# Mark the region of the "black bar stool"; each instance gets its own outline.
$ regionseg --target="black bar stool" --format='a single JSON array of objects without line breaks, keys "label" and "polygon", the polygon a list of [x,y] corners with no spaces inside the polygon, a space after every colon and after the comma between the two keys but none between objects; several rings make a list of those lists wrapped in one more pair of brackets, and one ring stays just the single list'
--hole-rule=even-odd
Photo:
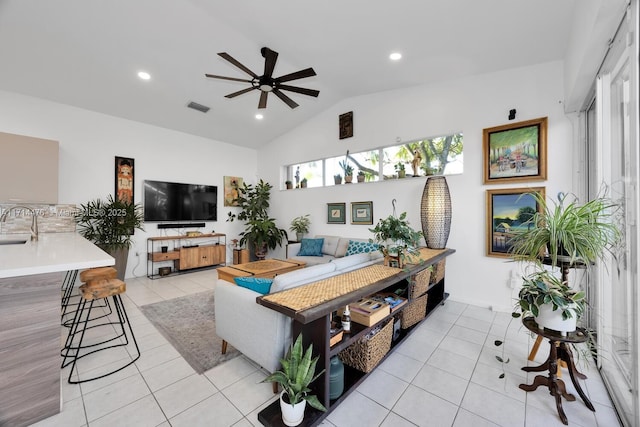
[{"label": "black bar stool", "polygon": [[[61,324],[66,327],[71,327],[73,322],[73,318],[80,303],[80,294],[73,295],[75,281],[78,276],[78,270],[67,271],[62,285],[61,320]],[[117,277],[117,270],[112,267],[98,267],[85,270],[80,273],[80,281],[84,283],[88,281],[102,278],[109,279]],[[98,318],[109,316],[112,312],[108,300],[104,299],[102,304],[98,307],[106,307],[109,311],[104,315]],[[78,302],[72,302],[72,298],[78,298]]]},{"label": "black bar stool", "polygon": [[[80,287],[80,301],[62,352],[63,359],[62,368],[71,365],[68,381],[71,385],[90,381],[108,376],[121,370],[134,363],[140,356],[140,351],[121,297],[126,290],[126,283],[116,278],[105,279],[90,279]],[[108,372],[77,380],[71,380],[78,360],[97,352],[119,347],[126,347],[131,340],[135,347],[135,353],[130,360],[126,360],[119,367]],[[98,307],[93,304],[98,300],[111,298],[118,321],[97,321],[107,315],[91,318],[91,310]],[[113,335],[99,342],[91,344],[84,343],[86,330],[99,327],[108,327],[115,331]]]}]

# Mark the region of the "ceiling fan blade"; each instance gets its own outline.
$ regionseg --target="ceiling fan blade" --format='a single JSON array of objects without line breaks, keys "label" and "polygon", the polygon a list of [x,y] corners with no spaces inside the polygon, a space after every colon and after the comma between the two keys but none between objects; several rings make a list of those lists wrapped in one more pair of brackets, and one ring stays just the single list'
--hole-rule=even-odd
[{"label": "ceiling fan blade", "polygon": [[288,96],[281,92],[276,88],[272,92],[277,96],[284,102],[292,109],[298,107],[298,104],[295,102],[290,98]]},{"label": "ceiling fan blade", "polygon": [[215,75],[209,74],[205,74],[206,77],[213,78],[228,80],[235,81],[243,82],[247,82],[251,83],[253,81],[252,80],[236,78],[232,77],[228,77]]},{"label": "ceiling fan blade", "polygon": [[225,52],[220,52],[222,53],[218,53],[218,55],[230,62],[234,65],[253,77],[258,79],[258,77],[255,73],[239,62],[227,53]]},{"label": "ceiling fan blade", "polygon": [[266,108],[267,104],[267,102],[268,92],[261,91],[261,94],[258,107],[259,109],[263,109]]},{"label": "ceiling fan blade", "polygon": [[278,85],[277,88],[281,90],[285,90],[294,92],[310,96],[317,97],[318,97],[319,93],[319,91],[317,90],[298,87],[286,85]]},{"label": "ceiling fan blade", "polygon": [[316,75],[315,71],[311,68],[307,68],[307,69],[302,70],[282,76],[275,79],[276,82],[284,82],[314,76]]},{"label": "ceiling fan blade", "polygon": [[268,48],[264,47],[261,51],[263,57],[265,58],[264,75],[265,76],[270,78],[274,70],[276,62],[278,56],[278,52],[276,52]]},{"label": "ceiling fan blade", "polygon": [[227,98],[233,98],[235,97],[251,91],[257,88],[254,87],[250,87],[227,95],[224,96]]}]

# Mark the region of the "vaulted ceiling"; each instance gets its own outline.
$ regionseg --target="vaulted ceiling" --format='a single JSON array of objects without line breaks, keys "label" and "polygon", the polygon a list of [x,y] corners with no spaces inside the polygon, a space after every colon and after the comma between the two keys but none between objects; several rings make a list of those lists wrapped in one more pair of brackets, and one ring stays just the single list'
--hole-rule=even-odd
[{"label": "vaulted ceiling", "polygon": [[[0,90],[20,93],[248,147],[257,148],[340,101],[360,95],[437,82],[442,80],[563,59],[570,34],[576,0],[405,0],[397,2],[362,0],[337,1],[269,0],[107,0],[0,0]],[[271,94],[266,109],[258,111],[259,90],[255,90],[229,100],[223,96],[248,87],[248,83],[208,79],[205,73],[242,78],[251,77],[216,54],[224,51],[261,76],[265,62],[259,51],[264,46],[279,52],[274,77],[312,66],[318,75],[289,83],[321,91],[317,98],[287,93],[300,106],[293,109]],[[186,107],[190,100],[211,108],[207,114]],[[148,81],[139,80],[137,73],[143,69],[152,76]],[[394,62],[388,58],[391,52],[401,52],[402,59]],[[260,121],[254,117],[259,111],[265,117]]]}]

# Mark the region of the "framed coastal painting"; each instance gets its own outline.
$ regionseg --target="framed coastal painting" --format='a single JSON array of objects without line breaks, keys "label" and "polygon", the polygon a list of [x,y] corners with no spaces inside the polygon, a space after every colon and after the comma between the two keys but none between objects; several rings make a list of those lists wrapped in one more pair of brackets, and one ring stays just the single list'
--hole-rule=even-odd
[{"label": "framed coastal painting", "polygon": [[358,224],[369,225],[373,224],[372,215],[372,204],[371,200],[366,202],[351,202],[351,224]]},{"label": "framed coastal painting", "polygon": [[510,257],[510,240],[519,233],[535,225],[529,221],[536,212],[541,212],[542,208],[533,195],[537,192],[543,200],[545,196],[545,187],[534,187],[532,188],[522,188],[487,190],[486,233],[487,256],[502,257]]},{"label": "framed coastal painting", "polygon": [[327,223],[332,224],[346,224],[346,203],[327,203]]},{"label": "framed coastal painting", "polygon": [[483,184],[499,184],[511,182],[520,182],[546,180],[547,176],[547,117],[536,119],[489,128],[483,129]]}]

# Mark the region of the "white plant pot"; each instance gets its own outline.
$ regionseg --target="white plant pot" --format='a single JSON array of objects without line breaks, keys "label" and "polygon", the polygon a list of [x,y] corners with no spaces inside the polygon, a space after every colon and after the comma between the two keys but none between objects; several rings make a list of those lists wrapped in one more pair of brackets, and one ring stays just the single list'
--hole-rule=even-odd
[{"label": "white plant pot", "polygon": [[562,310],[559,309],[554,311],[552,304],[544,304],[539,307],[539,313],[535,320],[539,327],[560,332],[564,335],[568,332],[572,332],[576,330],[577,322],[577,317],[574,311],[572,318],[564,320],[562,317]]},{"label": "white plant pot", "polygon": [[280,404],[282,416],[282,419],[285,425],[292,427],[298,426],[303,420],[307,401],[305,400],[295,405],[287,404],[283,399],[283,395],[286,393],[283,390],[280,395]]}]

